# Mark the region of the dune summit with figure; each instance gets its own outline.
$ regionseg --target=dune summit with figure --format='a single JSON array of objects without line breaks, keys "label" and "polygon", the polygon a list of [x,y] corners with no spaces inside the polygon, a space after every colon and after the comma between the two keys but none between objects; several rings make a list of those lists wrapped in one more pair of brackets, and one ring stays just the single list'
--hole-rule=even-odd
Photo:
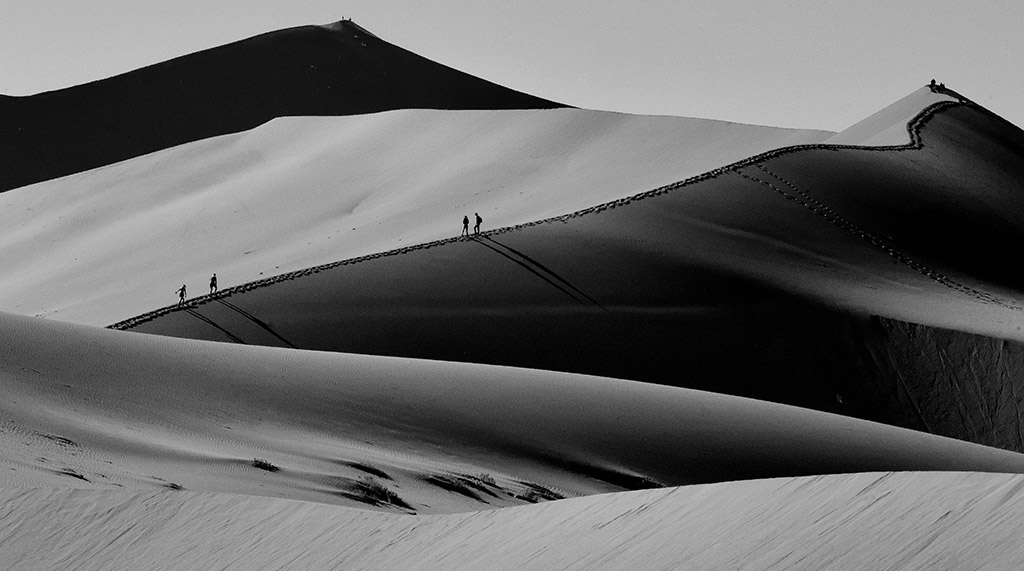
[{"label": "dune summit with figure", "polygon": [[[0,102],[0,113],[23,128],[0,132],[0,147],[19,154],[0,194],[0,332],[6,340],[0,354],[0,561],[10,568],[277,568],[287,564],[321,568],[541,569],[750,565],[927,568],[962,557],[979,567],[1024,563],[1022,512],[1024,360],[1024,285],[1001,249],[1024,238],[1024,132],[949,87],[926,85],[840,133],[578,109],[504,88],[416,56],[347,21],[267,34],[86,85]],[[164,109],[142,96],[125,107],[111,94],[128,87],[176,102]],[[173,87],[175,77],[193,78],[188,91]]]}]

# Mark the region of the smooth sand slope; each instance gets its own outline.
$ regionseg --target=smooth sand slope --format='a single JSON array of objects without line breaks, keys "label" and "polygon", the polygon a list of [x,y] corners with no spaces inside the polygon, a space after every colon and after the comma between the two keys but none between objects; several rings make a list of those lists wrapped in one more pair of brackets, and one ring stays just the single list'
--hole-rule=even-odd
[{"label": "smooth sand slope", "polygon": [[[383,508],[418,513],[473,510],[626,489],[767,477],[886,470],[950,470],[1024,472],[1024,455],[884,425],[792,407],[665,386],[537,370],[232,345],[113,331],[3,314],[0,325],[6,348],[0,358],[0,419],[0,483],[1,487],[164,488],[239,493]],[[369,477],[396,494],[393,502],[367,488]],[[271,472],[252,463],[260,459],[279,469]]]},{"label": "smooth sand slope", "polygon": [[902,569],[1014,569],[1024,564],[1024,550],[1021,546],[1024,476],[958,473],[874,473],[708,485],[594,496],[538,505],[454,515],[410,517],[283,500],[184,492],[103,492],[80,490],[0,490],[0,534],[6,561],[16,568],[53,569],[92,568],[132,570],[202,568],[233,570],[294,568],[315,569],[477,570],[646,569]]},{"label": "smooth sand slope", "polygon": [[1024,140],[1019,130],[975,108],[952,101],[929,107],[937,96],[925,88],[909,97],[929,110],[912,125],[918,144],[897,148],[807,147],[766,155],[654,192],[549,221],[282,276],[124,324],[136,331],[223,341],[509,365],[594,374],[723,392],[866,418],[1016,450],[1022,450],[1019,374],[1024,363],[1020,286],[1000,247],[1024,237],[1024,213],[1020,204]]},{"label": "smooth sand slope", "polygon": [[0,310],[104,326],[176,301],[175,290],[185,283],[191,295],[203,293],[214,271],[224,287],[316,265],[458,235],[463,216],[480,212],[487,228],[519,224],[558,215],[661,186],[779,146],[824,140],[828,132],[789,130],[696,119],[633,116],[603,112],[565,109],[524,111],[442,111],[408,110],[349,117],[279,119],[252,131],[200,141],[81,174],[0,194],[0,256],[6,268],[0,278]]},{"label": "smooth sand slope", "polygon": [[0,191],[79,172],[200,139],[251,129],[276,117],[299,116],[350,115],[408,108],[453,109],[537,109],[563,106],[473,77],[387,43],[349,20],[325,26],[305,26],[268,33],[84,85],[23,97],[0,96],[0,156],[4,156],[4,167],[0,172]]}]

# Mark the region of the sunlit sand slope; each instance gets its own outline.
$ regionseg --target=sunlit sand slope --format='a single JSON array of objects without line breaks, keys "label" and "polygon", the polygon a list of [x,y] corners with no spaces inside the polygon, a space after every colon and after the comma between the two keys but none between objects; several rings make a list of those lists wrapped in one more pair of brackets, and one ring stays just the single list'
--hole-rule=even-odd
[{"label": "sunlit sand slope", "polygon": [[279,119],[251,131],[192,143],[89,172],[0,194],[0,256],[6,269],[0,277],[0,310],[103,326],[175,301],[175,289],[186,283],[191,296],[203,293],[214,271],[224,287],[315,265],[458,235],[463,216],[480,212],[487,228],[519,224],[570,212],[677,181],[775,147],[824,139],[829,133],[760,127],[697,119],[635,116],[593,111],[564,109],[537,111],[442,111],[408,110],[359,116]]},{"label": "sunlit sand slope", "polygon": [[741,482],[603,495],[544,504],[466,514],[413,517],[383,514],[293,501],[208,493],[62,490],[0,490],[0,504],[6,516],[0,521],[1,557],[15,569],[89,568],[145,570],[155,569],[210,568],[230,570],[294,568],[327,569],[547,570],[556,569],[880,569],[929,570],[938,568],[1011,569],[1024,565],[1024,505],[1022,476],[967,473],[876,473]]}]

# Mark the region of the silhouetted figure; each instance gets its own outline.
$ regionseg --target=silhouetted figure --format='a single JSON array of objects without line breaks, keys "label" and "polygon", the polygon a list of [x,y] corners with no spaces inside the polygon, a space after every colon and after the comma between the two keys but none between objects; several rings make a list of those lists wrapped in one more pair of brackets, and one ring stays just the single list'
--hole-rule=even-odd
[{"label": "silhouetted figure", "polygon": [[209,285],[210,287],[210,292],[211,294],[216,292],[218,288],[217,283],[217,277],[215,272],[211,277]]},{"label": "silhouetted figure", "polygon": [[935,92],[937,87],[936,80],[933,78],[930,83],[929,86],[932,92]]},{"label": "silhouetted figure", "polygon": [[480,228],[481,222],[482,224],[482,219],[478,213],[475,213],[475,217],[474,234],[479,234]]},{"label": "silhouetted figure", "polygon": [[179,305],[180,305],[184,304],[186,296],[186,285],[184,284],[176,291],[179,295]]},{"label": "silhouetted figure", "polygon": [[940,83],[938,86],[938,90],[941,92],[945,90],[945,86],[944,83]]},{"label": "silhouetted figure", "polygon": [[463,223],[463,227],[462,234],[459,236],[469,236],[469,220],[468,216],[464,216]]}]

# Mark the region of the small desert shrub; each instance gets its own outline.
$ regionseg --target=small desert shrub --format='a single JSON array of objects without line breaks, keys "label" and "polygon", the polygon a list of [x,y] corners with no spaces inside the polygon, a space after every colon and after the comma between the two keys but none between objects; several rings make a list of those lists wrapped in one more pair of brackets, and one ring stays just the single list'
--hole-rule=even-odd
[{"label": "small desert shrub", "polygon": [[400,500],[399,496],[376,478],[371,476],[365,476],[356,481],[356,488],[369,498],[384,503],[395,503],[394,500]]},{"label": "small desert shrub", "polygon": [[529,488],[522,494],[515,495],[516,498],[532,503],[537,503],[545,501],[550,501],[564,499],[564,496],[543,486],[527,482],[521,482]]},{"label": "small desert shrub", "polygon": [[426,476],[423,480],[448,491],[460,494],[474,500],[486,503],[481,498],[473,489],[475,486],[466,478],[455,475],[446,475],[437,474]]},{"label": "small desert shrub", "polygon": [[465,484],[474,489],[496,498],[499,497],[495,490],[501,491],[502,490],[493,477],[485,473],[474,475],[460,475],[458,476]]},{"label": "small desert shrub", "polygon": [[354,462],[342,462],[342,464],[378,477],[387,480],[393,480],[392,477],[382,470],[364,463]]},{"label": "small desert shrub", "polygon": [[280,468],[265,460],[256,458],[251,463],[254,467],[270,472],[276,472],[280,470]]},{"label": "small desert shrub", "polygon": [[414,509],[407,503],[395,492],[382,483],[374,477],[367,476],[355,481],[354,486],[356,493],[359,497],[354,499],[375,505],[390,505],[405,509],[412,511]]},{"label": "small desert shrub", "polygon": [[481,483],[493,487],[497,487],[495,479],[489,474],[485,473],[481,473],[473,476],[466,476],[469,478],[475,479]]}]

